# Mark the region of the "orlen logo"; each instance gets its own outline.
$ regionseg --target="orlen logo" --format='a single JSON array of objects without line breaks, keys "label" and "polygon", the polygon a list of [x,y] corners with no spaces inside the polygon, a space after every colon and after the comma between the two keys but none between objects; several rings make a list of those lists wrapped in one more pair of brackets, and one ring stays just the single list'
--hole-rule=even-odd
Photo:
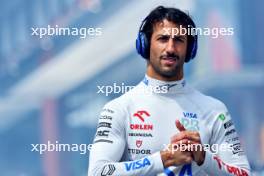
[{"label": "orlen logo", "polygon": [[144,167],[149,166],[151,165],[149,160],[147,159],[149,158],[145,158],[134,162],[129,162],[125,163],[125,165],[126,171],[130,171],[139,169]]},{"label": "orlen logo", "polygon": [[134,115],[132,116],[137,117],[143,122],[145,121],[144,118],[145,117],[149,117],[150,115],[147,111],[143,110],[142,111],[138,111],[135,113],[134,114]]},{"label": "orlen logo", "polygon": [[[151,124],[130,124],[130,129],[135,130],[153,130],[153,125]],[[137,111],[137,112],[133,114],[133,118],[134,117],[138,118],[141,122],[145,123],[145,118],[150,117],[150,115],[147,111],[143,110],[141,110]]]}]

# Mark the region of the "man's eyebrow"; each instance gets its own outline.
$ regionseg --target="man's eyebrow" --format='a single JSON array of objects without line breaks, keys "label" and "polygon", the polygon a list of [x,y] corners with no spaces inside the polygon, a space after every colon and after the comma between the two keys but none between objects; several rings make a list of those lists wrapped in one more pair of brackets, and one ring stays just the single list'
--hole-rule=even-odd
[{"label": "man's eyebrow", "polygon": [[[187,36],[186,38],[185,35],[174,35],[173,37],[174,39],[178,39],[187,40]],[[171,35],[162,33],[158,34],[154,37],[156,38],[163,37],[169,37],[170,39]]]},{"label": "man's eyebrow", "polygon": [[182,39],[187,40],[187,36],[186,38],[185,35],[175,35],[174,38]]},{"label": "man's eyebrow", "polygon": [[167,34],[159,33],[161,34],[157,34],[156,37],[170,37],[172,35]]}]

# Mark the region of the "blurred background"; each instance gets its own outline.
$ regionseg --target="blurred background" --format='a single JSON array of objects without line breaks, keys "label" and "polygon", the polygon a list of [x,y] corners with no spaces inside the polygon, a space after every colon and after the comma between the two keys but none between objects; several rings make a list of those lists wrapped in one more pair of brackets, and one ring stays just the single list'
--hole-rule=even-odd
[{"label": "blurred background", "polygon": [[[158,5],[173,6],[189,12],[198,27],[219,27],[234,28],[234,35],[215,38],[211,36],[199,36],[198,56],[186,66],[186,80],[191,84],[204,93],[218,98],[227,105],[243,144],[255,175],[264,175],[264,118],[263,101],[264,81],[263,36],[264,23],[263,18],[263,13],[264,2],[255,0],[251,1],[241,0],[135,0],[131,1],[113,0],[1,0],[0,13],[0,168],[0,176],[83,176],[87,174],[89,152],[82,154],[78,152],[46,152],[41,155],[37,152],[32,152],[32,144],[43,143],[47,145],[47,141],[74,144],[88,144],[92,143],[96,128],[99,112],[103,105],[110,100],[121,95],[116,93],[107,96],[98,92],[98,86],[119,85],[123,84],[133,86],[143,79],[145,71],[145,61],[135,52],[135,40],[141,21],[150,11]],[[83,39],[77,36],[46,36],[42,38],[32,34],[31,28],[47,27],[52,26],[76,28],[101,28],[102,34],[98,36],[88,36]]]}]

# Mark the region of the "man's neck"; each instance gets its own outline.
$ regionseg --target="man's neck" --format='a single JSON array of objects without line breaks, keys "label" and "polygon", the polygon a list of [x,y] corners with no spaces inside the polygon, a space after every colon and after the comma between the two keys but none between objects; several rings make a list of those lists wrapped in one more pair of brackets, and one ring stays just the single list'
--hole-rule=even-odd
[{"label": "man's neck", "polygon": [[183,79],[183,71],[179,71],[179,72],[175,74],[177,75],[170,77],[166,77],[161,75],[157,73],[152,69],[147,69],[146,75],[147,75],[151,78],[156,79],[162,81],[178,81]]}]

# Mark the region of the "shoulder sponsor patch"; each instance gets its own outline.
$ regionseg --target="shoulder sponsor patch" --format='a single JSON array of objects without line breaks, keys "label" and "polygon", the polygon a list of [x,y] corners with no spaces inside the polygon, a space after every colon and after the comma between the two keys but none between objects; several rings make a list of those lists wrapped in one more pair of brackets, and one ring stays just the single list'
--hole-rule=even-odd
[{"label": "shoulder sponsor patch", "polygon": [[112,124],[107,122],[101,122],[99,123],[97,128],[105,127],[106,128],[112,128]]},{"label": "shoulder sponsor patch", "polygon": [[218,118],[219,119],[222,121],[224,121],[226,118],[224,114],[223,113],[219,115]]},{"label": "shoulder sponsor patch", "polygon": [[105,120],[112,120],[113,117],[112,116],[104,115],[100,115],[102,116],[98,119]]},{"label": "shoulder sponsor patch", "polygon": [[106,108],[105,108],[101,111],[103,112],[114,113],[114,111],[110,109]]},{"label": "shoulder sponsor patch", "polygon": [[95,140],[94,143],[102,142],[109,143],[113,143],[113,141],[112,140],[102,139],[97,139],[99,140]]},{"label": "shoulder sponsor patch", "polygon": [[109,165],[105,165],[102,171],[101,176],[109,176],[113,175],[113,174],[115,171],[116,170],[114,165],[112,164],[107,164]]},{"label": "shoulder sponsor patch", "polygon": [[233,150],[233,154],[244,154],[244,152],[242,148],[240,141],[239,143],[237,143],[232,145]]},{"label": "shoulder sponsor patch", "polygon": [[96,136],[104,137],[108,137],[110,131],[108,130],[98,130],[96,134]]},{"label": "shoulder sponsor patch", "polygon": [[234,129],[230,129],[232,130],[229,130],[225,132],[225,136],[229,136],[231,134],[235,133],[237,131]]},{"label": "shoulder sponsor patch", "polygon": [[239,137],[232,137],[234,138],[230,138],[225,141],[228,143],[232,143],[236,141],[239,141]]},{"label": "shoulder sponsor patch", "polygon": [[224,124],[224,128],[226,129],[232,126],[233,124],[232,120],[230,120],[225,123]]}]

